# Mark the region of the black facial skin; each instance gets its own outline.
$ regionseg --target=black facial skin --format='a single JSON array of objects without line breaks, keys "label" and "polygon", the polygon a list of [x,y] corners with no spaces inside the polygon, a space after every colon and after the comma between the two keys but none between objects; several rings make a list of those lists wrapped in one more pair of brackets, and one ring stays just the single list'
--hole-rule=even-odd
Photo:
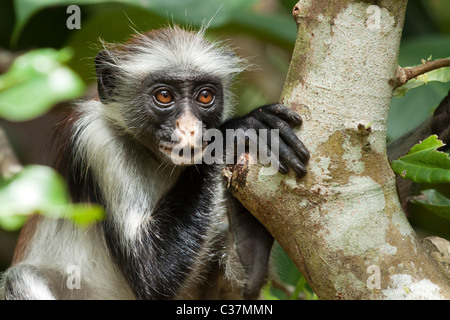
[{"label": "black facial skin", "polygon": [[[207,129],[217,127],[219,123],[223,109],[223,94],[221,86],[216,82],[192,80],[188,79],[182,80],[173,80],[171,81],[166,79],[164,82],[160,81],[154,83],[146,89],[145,100],[149,115],[157,120],[157,122],[166,124],[170,123],[175,124],[175,121],[187,108],[204,124]],[[174,98],[171,102],[166,104],[158,103],[154,95],[164,90],[166,91]],[[213,94],[214,98],[212,102],[208,104],[203,104],[198,101],[200,93],[204,90],[208,90]]]},{"label": "black facial skin", "polygon": [[[224,99],[223,90],[219,80],[211,77],[198,78],[191,78],[171,77],[166,75],[164,78],[157,76],[152,76],[143,81],[142,87],[138,91],[142,93],[134,100],[131,107],[122,114],[130,129],[131,127],[136,138],[151,151],[158,153],[155,149],[160,143],[169,144],[175,144],[172,140],[172,135],[176,127],[176,122],[184,112],[188,111],[202,123],[203,131],[220,126],[224,105]],[[212,95],[212,100],[207,103],[202,103],[202,95],[206,92]],[[159,96],[162,101],[157,100]]]}]

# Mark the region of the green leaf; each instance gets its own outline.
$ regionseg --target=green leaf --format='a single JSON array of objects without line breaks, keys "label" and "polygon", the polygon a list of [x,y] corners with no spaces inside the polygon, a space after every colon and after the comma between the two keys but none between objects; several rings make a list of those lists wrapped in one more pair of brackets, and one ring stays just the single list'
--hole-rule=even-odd
[{"label": "green leaf", "polygon": [[5,216],[0,215],[0,227],[4,229],[4,230],[13,231],[18,230],[23,226],[27,219],[27,216],[23,215]]},{"label": "green leaf", "polygon": [[19,173],[8,179],[0,179],[0,226],[9,230],[14,230],[20,228],[25,221],[27,216],[34,213],[39,213],[52,218],[66,218],[70,219],[79,225],[83,225],[103,219],[104,215],[104,211],[102,207],[98,205],[82,204],[70,204],[66,185],[63,179],[57,172],[50,168],[43,166],[33,165],[27,166]]},{"label": "green leaf", "polygon": [[295,287],[293,292],[290,297],[290,300],[296,300],[300,293],[301,292],[307,292],[306,285],[306,279],[302,276],[300,276]]},{"label": "green leaf", "polygon": [[450,220],[450,199],[446,197],[434,189],[428,189],[422,191],[420,195],[411,198],[411,202],[415,204],[419,205],[423,207],[437,215],[445,219]]},{"label": "green leaf", "polygon": [[27,166],[19,173],[8,179],[0,179],[0,226],[7,230],[17,230],[23,225],[28,215],[42,210],[50,205],[59,205],[67,203],[68,199],[65,188],[64,180],[50,168],[42,166]]},{"label": "green leaf", "polygon": [[102,0],[87,0],[73,1],[73,2],[66,0],[38,0],[40,1],[32,0],[14,0],[14,6],[16,18],[16,24],[15,24],[11,39],[12,44],[15,45],[17,41],[22,30],[31,17],[39,11],[47,7],[58,5],[63,5],[68,6],[74,4],[92,3],[92,4],[109,2]]},{"label": "green leaf", "polygon": [[16,44],[21,31],[32,16],[39,11],[45,8],[55,6],[83,5],[104,4],[108,4],[115,3],[138,7],[147,10],[151,11],[168,19],[169,20],[183,22],[190,21],[199,26],[203,23],[207,22],[211,19],[211,26],[214,27],[220,26],[228,22],[234,16],[238,13],[252,7],[258,0],[251,0],[246,1],[238,0],[210,0],[206,1],[202,0],[185,0],[181,4],[179,0],[116,0],[67,0],[15,0],[16,22],[12,38],[12,42]]},{"label": "green leaf", "polygon": [[77,224],[81,226],[85,226],[90,224],[94,222],[103,220],[105,216],[105,212],[102,206],[98,205],[90,204],[72,204],[64,207],[64,208],[61,212],[60,218],[65,218],[70,219]]},{"label": "green leaf", "polygon": [[62,64],[70,59],[72,53],[68,48],[60,50],[48,49],[40,49],[31,51],[17,58],[12,65],[8,72],[0,76],[0,116],[12,121],[23,121],[31,119],[43,114],[56,104],[56,103],[78,97],[84,92],[84,84],[80,77],[67,67]]},{"label": "green leaf", "polygon": [[261,293],[264,300],[280,300],[280,298],[275,295],[271,292],[271,282],[269,281],[263,288]]},{"label": "green leaf", "polygon": [[270,38],[276,41],[282,41],[286,43],[294,43],[296,38],[297,32],[295,27],[295,23],[291,17],[287,15],[277,14],[264,14],[257,12],[247,11],[249,12],[237,12],[235,16],[232,18],[232,22],[240,26],[254,30],[254,36],[259,36],[264,35],[265,38]]},{"label": "green leaf", "polygon": [[0,216],[26,215],[50,205],[60,205],[68,203],[68,198],[63,179],[53,169],[43,166],[34,165],[32,166],[27,166],[20,172],[9,179],[0,180]]},{"label": "green leaf", "polygon": [[393,171],[404,178],[409,179],[417,183],[446,183],[450,182],[450,159],[448,154],[435,150],[443,145],[442,141],[438,140],[436,135],[432,135],[421,143],[414,146],[405,156],[393,161],[391,164]]},{"label": "green leaf", "polygon": [[408,91],[412,89],[420,86],[429,82],[441,82],[443,83],[450,82],[450,67],[443,67],[426,73],[419,76],[415,79],[410,80],[401,86],[395,89],[394,94],[393,92],[393,97],[403,97]]}]

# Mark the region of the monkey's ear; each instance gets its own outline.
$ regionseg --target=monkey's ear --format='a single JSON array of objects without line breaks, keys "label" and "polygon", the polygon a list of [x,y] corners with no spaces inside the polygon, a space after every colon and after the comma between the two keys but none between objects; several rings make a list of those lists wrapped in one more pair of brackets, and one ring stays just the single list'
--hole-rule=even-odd
[{"label": "monkey's ear", "polygon": [[104,103],[111,102],[116,86],[116,78],[117,72],[116,65],[109,53],[105,50],[98,53],[95,59],[95,62],[97,78],[98,92],[100,100]]}]

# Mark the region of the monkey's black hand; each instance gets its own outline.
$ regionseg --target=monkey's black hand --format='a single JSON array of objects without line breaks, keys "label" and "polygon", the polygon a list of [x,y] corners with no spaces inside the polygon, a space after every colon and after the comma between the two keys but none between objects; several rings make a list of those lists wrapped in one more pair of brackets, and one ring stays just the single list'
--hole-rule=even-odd
[{"label": "monkey's black hand", "polygon": [[[270,104],[258,108],[243,117],[230,120],[225,123],[221,127],[223,133],[227,129],[241,129],[245,131],[249,129],[255,129],[257,134],[262,129],[267,129],[267,139],[258,139],[260,144],[262,142],[267,144],[267,149],[270,150],[275,157],[271,157],[274,161],[278,161],[278,171],[281,173],[287,173],[289,168],[293,169],[300,177],[306,175],[306,164],[309,159],[309,152],[293,131],[293,127],[302,125],[302,119],[298,113],[280,104]],[[278,135],[272,135],[271,129],[278,129]],[[246,139],[252,139],[252,137],[246,135]]]}]

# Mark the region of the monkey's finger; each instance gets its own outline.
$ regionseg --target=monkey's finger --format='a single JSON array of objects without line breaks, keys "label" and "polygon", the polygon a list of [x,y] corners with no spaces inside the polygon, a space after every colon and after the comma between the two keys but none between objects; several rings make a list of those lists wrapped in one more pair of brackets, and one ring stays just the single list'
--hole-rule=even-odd
[{"label": "monkey's finger", "polygon": [[[272,134],[271,130],[267,130],[267,136],[261,135],[258,137],[263,140],[270,150],[272,166],[277,165],[279,173],[287,173],[288,168],[292,168],[296,173],[297,175],[302,176],[306,173],[305,162],[303,162],[302,158],[298,156],[291,146],[287,145],[278,135],[274,137]],[[264,123],[260,125],[264,128]]]},{"label": "monkey's finger", "polygon": [[279,161],[278,166],[278,171],[282,174],[287,174],[289,170],[288,166],[281,161]]},{"label": "monkey's finger", "polygon": [[[272,142],[274,142],[276,146],[279,146],[279,141],[272,141],[270,130],[266,128],[267,135],[260,133],[258,137],[258,141],[259,155],[266,153],[266,159],[258,159],[264,164],[268,164],[270,163],[272,167],[276,167],[281,174],[285,174],[289,172],[289,167],[284,163],[278,155],[278,151],[272,152],[271,148],[272,146]],[[265,129],[262,123],[260,128]]]},{"label": "monkey's finger", "polygon": [[307,163],[310,156],[309,152],[306,147],[303,143],[297,136],[294,132],[292,128],[284,121],[276,116],[270,114],[266,114],[259,119],[271,128],[278,129],[280,138],[290,147],[295,151],[296,155],[300,158],[303,163]]},{"label": "monkey's finger", "polygon": [[[254,135],[248,136],[246,134],[245,145],[248,146],[250,141],[254,145],[258,145],[259,148],[267,148],[265,152],[270,152],[270,159],[259,159],[261,163],[266,164],[271,163],[272,167],[277,167],[280,173],[288,173],[288,168],[292,168],[299,176],[303,176],[306,171],[304,164],[309,158],[309,153],[306,148],[293,131],[287,122],[266,110],[260,111],[256,110],[251,114],[242,118],[229,121],[223,126],[227,129],[241,129],[247,133],[251,133],[246,129],[254,129],[258,134],[258,139]],[[242,143],[242,139],[235,136],[232,142],[236,147],[235,151],[240,148],[235,143]],[[271,129],[278,129],[278,135],[272,138],[272,134]],[[259,115],[254,115],[256,111]],[[262,128],[266,130],[264,134]],[[260,155],[265,153],[263,150]],[[284,106],[281,107],[286,109]]]},{"label": "monkey's finger", "polygon": [[268,114],[272,114],[279,118],[280,118],[287,122],[290,126],[294,127],[299,126],[302,124],[302,119],[299,113],[281,104],[272,104],[262,107]]},{"label": "monkey's finger", "polygon": [[[285,174],[289,171],[288,166],[282,161],[280,157],[273,155],[271,150],[272,138],[270,128],[259,120],[255,118],[250,118],[247,123],[251,123],[251,128],[255,130],[254,132],[258,132],[257,136],[251,134],[246,136],[247,147],[249,142],[254,144],[258,146],[258,158],[260,162],[265,165],[270,163],[272,167],[276,167],[280,173]],[[276,137],[275,143],[278,147],[279,143],[279,137]],[[266,155],[266,158],[262,158],[263,155]],[[265,133],[261,130],[265,130],[266,135]]]},{"label": "monkey's finger", "polygon": [[277,149],[272,146],[271,152],[274,154],[280,159],[280,163],[282,162],[286,164],[287,166],[295,171],[297,175],[301,177],[305,175],[307,171],[305,166],[303,162],[298,158],[293,150],[281,140],[279,140],[278,155],[277,154]]},{"label": "monkey's finger", "polygon": [[[305,164],[309,159],[310,155],[309,152],[303,143],[292,130],[291,128],[287,126],[285,122],[287,122],[291,127],[298,126],[302,124],[302,119],[299,113],[281,104],[273,104],[267,106],[267,110],[273,113],[274,117],[268,114],[267,114],[262,117],[264,121],[275,128],[280,129],[280,135],[287,143],[290,146],[295,150],[297,154],[302,160]],[[279,120],[284,120],[284,122]]]}]

